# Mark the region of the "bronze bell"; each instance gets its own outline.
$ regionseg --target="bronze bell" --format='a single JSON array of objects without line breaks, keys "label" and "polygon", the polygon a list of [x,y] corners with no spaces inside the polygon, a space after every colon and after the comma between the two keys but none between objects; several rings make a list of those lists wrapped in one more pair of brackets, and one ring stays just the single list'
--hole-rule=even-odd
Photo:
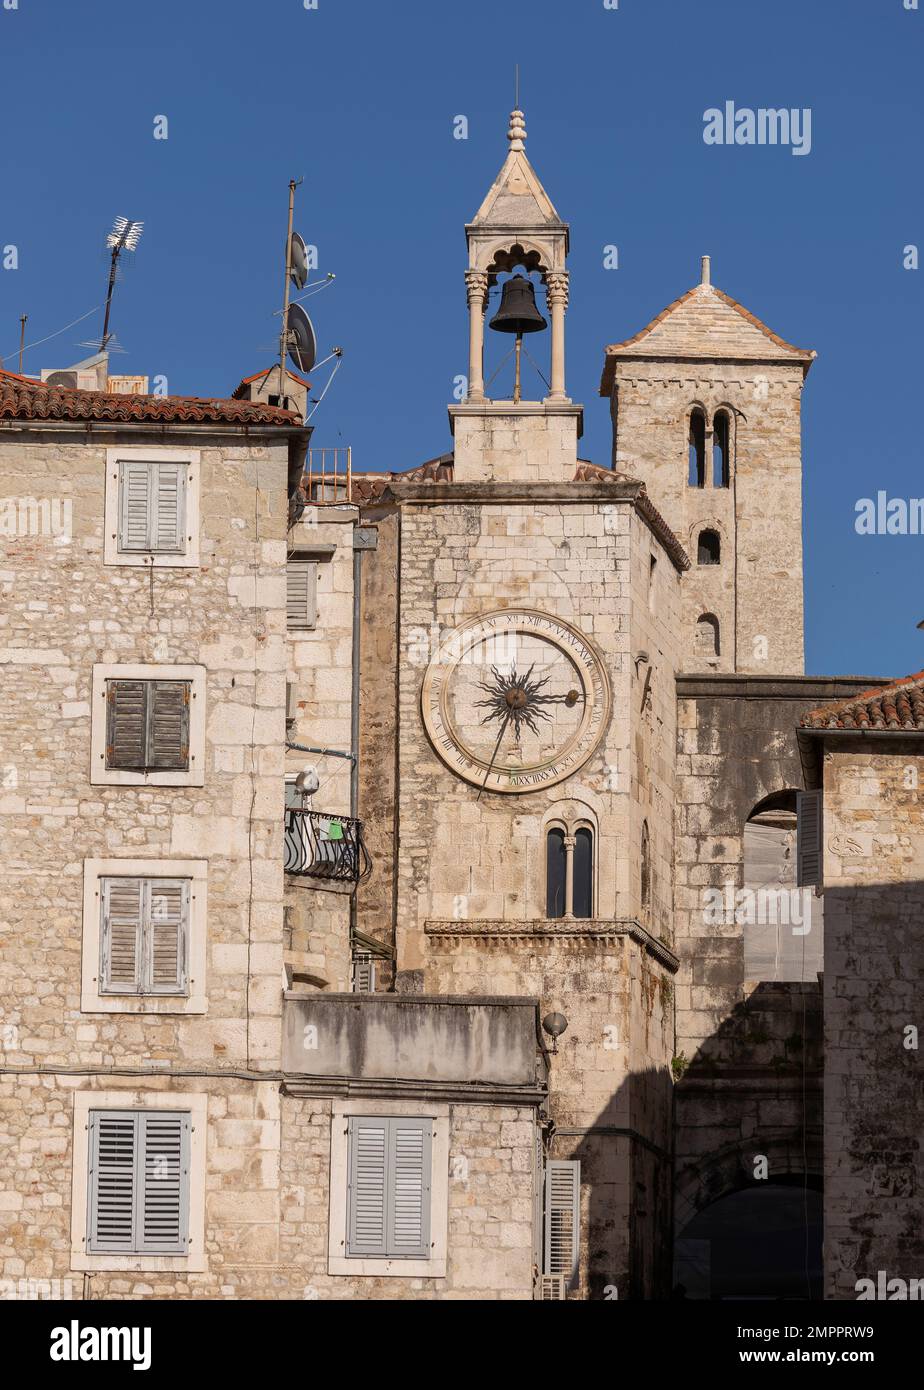
[{"label": "bronze bell", "polygon": [[514,333],[518,335],[539,331],[548,327],[547,322],[536,307],[534,285],[522,275],[516,275],[504,283],[500,307],[488,326],[499,332]]}]

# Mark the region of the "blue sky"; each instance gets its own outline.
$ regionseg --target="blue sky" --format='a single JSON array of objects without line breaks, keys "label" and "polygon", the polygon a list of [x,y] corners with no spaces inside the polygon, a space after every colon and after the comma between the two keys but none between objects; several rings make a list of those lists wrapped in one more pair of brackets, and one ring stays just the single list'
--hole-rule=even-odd
[{"label": "blue sky", "polygon": [[[288,178],[304,176],[295,223],[337,281],[308,301],[323,354],[341,344],[345,362],[315,418],[315,444],[351,443],[358,469],[406,468],[451,448],[446,413],[455,375],[466,371],[465,227],[504,160],[515,63],[519,61],[530,157],[572,235],[568,391],[586,405],[583,456],[609,462],[609,410],[597,393],[604,344],[628,337],[699,278],[699,255],[712,255],[713,280],[791,342],[818,350],[804,398],[807,671],[898,675],[924,668],[923,536],[857,536],[854,503],[884,488],[890,497],[924,497],[921,428],[922,272],[902,269],[903,247],[924,244],[921,162],[924,14],[899,0],[621,0],[614,11],[599,0],[533,0],[519,12],[487,0],[319,0],[315,11],[299,0],[17,0],[0,0],[3,141],[0,147],[0,246],[18,247],[19,269],[0,271],[0,352],[15,370],[19,314],[28,312],[27,342],[46,336],[104,299],[104,236],[116,214],[145,220],[144,238],[115,303],[113,326],[127,352],[115,369],[166,375],[173,394],[223,394],[270,359],[279,302]],[[739,106],[812,108],[812,153],[802,158],[781,147],[706,147],[702,113],[729,100]],[[25,356],[26,371],[68,365],[102,326],[98,314]],[[619,246],[619,270],[603,269],[604,246]],[[456,115],[468,117],[468,140],[452,138]],[[167,115],[169,139],[154,140],[154,120]]]}]

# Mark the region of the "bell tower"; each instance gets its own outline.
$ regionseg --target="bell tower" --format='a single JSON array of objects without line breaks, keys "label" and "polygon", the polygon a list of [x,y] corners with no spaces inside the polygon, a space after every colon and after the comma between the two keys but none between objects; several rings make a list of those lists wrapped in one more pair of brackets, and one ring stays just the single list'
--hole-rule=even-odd
[{"label": "bell tower", "polygon": [[[565,380],[565,321],[570,280],[566,265],[570,229],[560,218],[525,154],[526,129],[523,112],[515,109],[510,118],[508,156],[471,224],[467,224],[468,267],[465,273],[469,313],[469,353],[468,392],[463,402],[448,409],[455,444],[454,480],[458,482],[518,481],[551,482],[572,481],[577,463],[577,441],[582,432],[583,410],[567,396]],[[550,370],[548,392],[542,399],[524,400],[516,382],[512,400],[491,400],[485,385],[485,324],[489,293],[501,276],[519,270],[529,277],[536,274],[545,288],[550,328]],[[521,333],[530,329],[522,319],[517,331],[517,317],[508,294],[492,324],[501,331],[516,332],[516,355],[519,364]],[[533,282],[528,278],[525,288],[517,284],[514,294],[528,314]],[[534,327],[543,327],[530,315]]]}]

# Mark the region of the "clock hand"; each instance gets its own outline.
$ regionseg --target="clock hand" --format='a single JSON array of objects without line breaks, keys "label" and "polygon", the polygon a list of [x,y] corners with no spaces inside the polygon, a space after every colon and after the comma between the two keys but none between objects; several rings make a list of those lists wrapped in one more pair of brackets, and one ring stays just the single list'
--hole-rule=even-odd
[{"label": "clock hand", "polygon": [[512,711],[508,711],[503,720],[485,776],[483,783],[479,789],[476,801],[480,799],[481,795],[485,788],[488,779],[490,775],[499,750],[502,739],[508,723],[511,717]]}]

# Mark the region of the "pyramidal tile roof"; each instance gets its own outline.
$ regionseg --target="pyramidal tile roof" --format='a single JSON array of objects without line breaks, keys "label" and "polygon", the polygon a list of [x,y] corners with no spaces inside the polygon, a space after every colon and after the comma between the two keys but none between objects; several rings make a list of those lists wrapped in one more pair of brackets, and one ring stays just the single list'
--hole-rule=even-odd
[{"label": "pyramidal tile roof", "polygon": [[708,265],[704,265],[704,280],[668,306],[638,333],[626,340],[606,347],[600,394],[611,395],[617,360],[647,357],[800,362],[806,374],[816,355],[815,351],[794,346],[775,333],[743,306],[708,281]]},{"label": "pyramidal tile roof", "polygon": [[861,693],[847,700],[819,707],[804,714],[800,721],[801,728],[860,731],[913,732],[924,731],[924,670],[899,680],[889,685]]},{"label": "pyramidal tile roof", "polygon": [[145,422],[205,424],[267,424],[282,427],[299,426],[303,423],[297,414],[258,402],[211,398],[120,394],[52,386],[0,369],[0,420],[98,422],[130,423]]}]

